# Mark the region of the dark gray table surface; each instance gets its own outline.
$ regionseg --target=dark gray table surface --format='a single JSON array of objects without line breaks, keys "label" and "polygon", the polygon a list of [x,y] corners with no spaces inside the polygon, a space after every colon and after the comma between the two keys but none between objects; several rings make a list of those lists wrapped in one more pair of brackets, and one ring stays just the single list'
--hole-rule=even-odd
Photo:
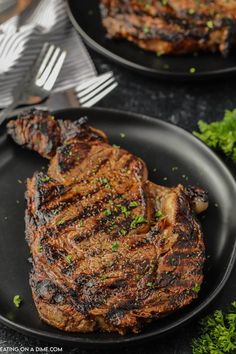
[{"label": "dark gray table surface", "polygon": [[[114,108],[134,112],[141,113],[162,119],[171,122],[191,131],[197,128],[197,120],[202,119],[208,122],[222,118],[225,109],[232,109],[236,107],[236,77],[226,81],[223,80],[219,81],[196,83],[167,82],[142,76],[114,64],[92,52],[91,54],[94,61],[99,72],[104,72],[108,70],[113,70],[119,83],[119,87],[107,97],[102,100],[98,105],[102,107]],[[135,354],[191,354],[191,341],[193,337],[197,335],[197,318],[192,323],[165,337],[149,343],[130,348],[112,349],[112,353]],[[0,324],[0,347],[42,347],[52,345],[20,334]],[[226,309],[229,304],[236,299],[236,267],[232,273],[224,289],[207,310],[207,314],[217,308],[221,308]],[[89,351],[79,348],[75,348],[63,347],[63,353],[95,354],[106,353],[110,353],[111,350],[106,351],[95,348]],[[235,174],[235,168],[231,163],[230,167]]]}]

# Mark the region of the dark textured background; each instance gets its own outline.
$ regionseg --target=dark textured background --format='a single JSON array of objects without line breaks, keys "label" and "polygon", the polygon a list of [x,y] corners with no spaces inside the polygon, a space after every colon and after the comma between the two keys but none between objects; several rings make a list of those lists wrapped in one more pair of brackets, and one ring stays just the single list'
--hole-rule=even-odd
[{"label": "dark textured background", "polygon": [[[110,62],[94,53],[91,53],[93,59],[99,72],[104,72],[108,70],[113,70],[119,83],[119,85],[117,89],[99,103],[100,107],[118,108],[127,111],[142,113],[171,122],[191,131],[197,128],[197,120],[202,119],[208,122],[222,118],[225,109],[232,109],[236,107],[236,79],[197,83],[194,82],[190,83],[166,82],[142,76],[134,72],[131,72]],[[75,348],[63,347],[63,353],[94,354],[118,353],[129,354],[191,354],[191,341],[193,337],[197,335],[197,318],[194,321],[170,335],[147,344],[139,345],[137,347],[107,350],[98,350],[94,348],[90,351],[79,348]],[[0,347],[37,347],[41,347],[50,346],[51,344],[36,340],[19,334],[12,330],[0,325]],[[228,282],[224,289],[211,306],[208,308],[206,314],[217,308],[221,308],[226,309],[229,304],[236,299],[236,269],[234,269]],[[235,174],[236,168],[230,164],[225,160]]]}]

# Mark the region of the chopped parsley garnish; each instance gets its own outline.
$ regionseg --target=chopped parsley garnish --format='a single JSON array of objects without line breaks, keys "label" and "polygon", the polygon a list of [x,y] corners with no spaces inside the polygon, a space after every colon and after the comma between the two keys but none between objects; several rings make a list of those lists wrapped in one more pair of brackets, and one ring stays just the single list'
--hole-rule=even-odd
[{"label": "chopped parsley garnish", "polygon": [[128,211],[126,206],[120,206],[121,211],[124,215],[125,214],[126,217],[130,215],[130,211]]},{"label": "chopped parsley garnish", "polygon": [[225,353],[232,354],[236,352],[236,302],[233,302],[228,312],[229,313],[224,313],[220,310],[216,310],[213,314],[201,320],[200,324],[201,328],[199,337],[193,340],[192,345],[192,354],[206,354],[210,353],[219,354],[223,354]]},{"label": "chopped parsley garnish", "polygon": [[143,29],[144,34],[145,33],[147,33],[151,30],[150,29],[149,27],[145,25]]},{"label": "chopped parsley garnish", "polygon": [[168,4],[168,0],[163,0],[161,1],[163,6],[166,6]]},{"label": "chopped parsley garnish", "polygon": [[160,220],[164,217],[162,212],[163,211],[159,210],[155,212],[155,218]]},{"label": "chopped parsley garnish", "polygon": [[72,255],[69,255],[65,256],[65,258],[66,262],[70,264],[71,262],[72,264],[73,259]]},{"label": "chopped parsley garnish", "polygon": [[147,285],[149,287],[153,287],[154,285],[154,283],[152,282],[148,282]]},{"label": "chopped parsley garnish", "polygon": [[130,202],[129,207],[132,208],[138,207],[140,205],[139,202],[135,201],[131,201],[133,202]]},{"label": "chopped parsley garnish", "polygon": [[107,209],[103,211],[103,214],[106,216],[110,216],[111,214],[111,210],[109,209]]},{"label": "chopped parsley garnish", "polygon": [[232,110],[233,111],[226,110],[223,120],[218,121],[208,124],[201,120],[198,123],[200,133],[195,131],[192,133],[196,136],[209,146],[209,147],[221,150],[236,163],[236,109]]},{"label": "chopped parsley garnish", "polygon": [[82,218],[79,222],[79,227],[83,227],[84,225],[84,220]]},{"label": "chopped parsley garnish", "polygon": [[209,20],[210,21],[206,21],[208,22],[206,23],[208,28],[211,29],[215,28],[214,27],[214,25],[213,21]]},{"label": "chopped parsley garnish", "polygon": [[195,67],[191,67],[189,70],[190,73],[192,74],[196,73],[196,68]]},{"label": "chopped parsley garnish", "polygon": [[113,144],[113,147],[119,149],[121,147],[119,145]]},{"label": "chopped parsley garnish", "polygon": [[144,216],[140,215],[137,215],[133,220],[130,225],[131,228],[134,229],[140,224],[145,223],[147,222]]},{"label": "chopped parsley garnish", "polygon": [[99,177],[99,181],[104,185],[108,184],[109,182],[110,184],[110,180],[109,179],[105,177],[101,177],[100,179]]},{"label": "chopped parsley garnish", "polygon": [[196,283],[192,288],[192,291],[196,293],[198,293],[200,290],[201,289],[200,284]]},{"label": "chopped parsley garnish", "polygon": [[22,180],[19,179],[17,180],[19,184],[22,184],[23,183]]},{"label": "chopped parsley garnish", "polygon": [[41,182],[45,183],[49,181],[50,179],[50,177],[49,176],[45,176],[41,178]]},{"label": "chopped parsley garnish", "polygon": [[16,307],[19,308],[22,302],[22,300],[20,296],[21,295],[15,295],[13,298],[13,302]]},{"label": "chopped parsley garnish", "polygon": [[40,254],[43,250],[43,249],[42,245],[39,245],[38,247],[38,251]]},{"label": "chopped parsley garnish", "polygon": [[195,14],[195,10],[193,9],[189,9],[188,13],[191,15]]},{"label": "chopped parsley garnish", "polygon": [[184,174],[182,174],[182,178],[186,180],[188,180],[188,176],[187,176]]},{"label": "chopped parsley garnish", "polygon": [[65,221],[66,220],[62,219],[58,221],[57,224],[58,226],[63,224]]},{"label": "chopped parsley garnish", "polygon": [[119,243],[118,242],[114,242],[112,245],[112,250],[113,252],[117,252],[119,248]]},{"label": "chopped parsley garnish", "polygon": [[128,232],[124,229],[120,229],[119,232],[120,235],[125,236],[127,233]]}]

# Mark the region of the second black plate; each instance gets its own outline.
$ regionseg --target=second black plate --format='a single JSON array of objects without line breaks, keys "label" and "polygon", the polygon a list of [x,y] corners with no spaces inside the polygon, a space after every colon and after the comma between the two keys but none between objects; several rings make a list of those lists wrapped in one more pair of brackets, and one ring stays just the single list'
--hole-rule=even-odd
[{"label": "second black plate", "polygon": [[[235,261],[236,245],[236,224],[235,211],[236,187],[234,179],[228,170],[215,154],[196,138],[182,129],[156,119],[112,110],[92,109],[72,109],[58,112],[55,116],[74,120],[84,115],[88,116],[90,124],[105,131],[112,144],[120,145],[143,159],[147,164],[150,174],[149,178],[156,183],[171,186],[181,183],[187,185],[199,184],[209,191],[210,206],[206,213],[200,217],[202,224],[206,246],[207,258],[204,271],[204,282],[198,299],[184,309],[146,326],[141,333],[122,336],[117,334],[101,333],[74,334],[61,331],[47,325],[40,320],[34,305],[28,281],[30,266],[27,261],[29,253],[24,234],[25,227],[24,220],[25,203],[24,198],[26,178],[31,176],[48,163],[32,151],[24,150],[7,137],[4,128],[0,128],[0,285],[0,321],[9,326],[24,333],[59,343],[76,343],[82,345],[98,345],[102,346],[122,344],[124,345],[153,338],[166,333],[186,323],[208,305],[217,295],[227,280]],[[17,310],[12,301],[15,294],[21,295],[23,302],[22,306]]]},{"label": "second black plate", "polygon": [[[157,57],[156,53],[151,53],[143,50],[131,43],[125,40],[112,40],[107,38],[106,32],[101,23],[101,19],[98,0],[88,0],[84,1],[72,0],[67,0],[68,10],[70,18],[74,26],[89,46],[100,53],[126,67],[140,72],[141,73],[165,79],[177,79],[188,80],[212,78],[220,77],[236,73],[236,52],[225,58],[218,53],[212,54],[200,54],[197,56],[190,55],[186,56],[169,56]],[[196,72],[193,74],[189,73],[191,68],[195,68]]]}]

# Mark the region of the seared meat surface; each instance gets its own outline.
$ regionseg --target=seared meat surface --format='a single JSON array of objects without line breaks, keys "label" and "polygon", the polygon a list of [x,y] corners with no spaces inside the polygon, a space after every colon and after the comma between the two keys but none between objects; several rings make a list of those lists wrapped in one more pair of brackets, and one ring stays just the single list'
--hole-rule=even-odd
[{"label": "seared meat surface", "polygon": [[8,123],[8,132],[18,144],[34,150],[51,160],[47,173],[37,172],[27,182],[26,238],[32,253],[33,265],[30,281],[34,300],[40,316],[46,322],[65,331],[82,332],[89,332],[99,329],[110,332],[115,331],[123,334],[129,331],[137,332],[145,322],[162,317],[185,306],[197,297],[203,278],[203,264],[205,259],[203,237],[199,223],[196,218],[194,210],[201,211],[207,207],[206,193],[198,188],[185,189],[182,185],[172,188],[159,186],[149,181],[146,165],[143,161],[125,150],[109,145],[107,137],[103,132],[88,126],[84,117],[76,122],[56,120],[47,112],[33,111]]},{"label": "seared meat surface", "polygon": [[100,3],[103,24],[111,38],[125,38],[146,50],[158,52],[158,55],[167,54],[183,54],[199,51],[219,51],[224,54],[228,54],[230,48],[236,44],[236,0],[212,0],[208,1],[204,0],[170,0],[166,1],[158,0],[101,0]]}]

